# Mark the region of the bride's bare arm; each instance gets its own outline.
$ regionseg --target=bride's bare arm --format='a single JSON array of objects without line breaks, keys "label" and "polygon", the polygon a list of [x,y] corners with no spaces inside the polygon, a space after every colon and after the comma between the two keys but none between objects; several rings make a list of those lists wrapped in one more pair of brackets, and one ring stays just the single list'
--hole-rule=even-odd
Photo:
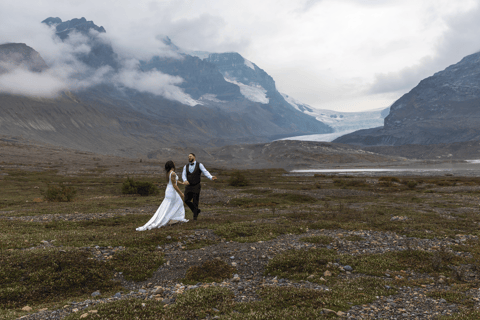
[{"label": "bride's bare arm", "polygon": [[184,198],[184,195],[181,191],[177,185],[176,176],[175,174],[172,174],[173,172],[171,174],[171,176],[172,184],[177,193],[179,194],[183,201]]}]

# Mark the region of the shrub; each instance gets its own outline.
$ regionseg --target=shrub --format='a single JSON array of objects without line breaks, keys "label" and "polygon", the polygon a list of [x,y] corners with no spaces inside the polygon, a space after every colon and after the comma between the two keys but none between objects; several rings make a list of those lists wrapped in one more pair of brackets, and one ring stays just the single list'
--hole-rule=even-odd
[{"label": "shrub", "polygon": [[245,176],[239,171],[234,171],[236,172],[233,172],[229,179],[228,184],[231,186],[239,187],[248,186],[249,184],[249,183]]},{"label": "shrub", "polygon": [[148,182],[136,182],[137,192],[139,194],[142,196],[156,195],[159,192],[157,187],[152,183]]},{"label": "shrub", "polygon": [[407,187],[410,189],[414,189],[417,185],[418,183],[415,181],[408,181],[407,183]]},{"label": "shrub", "polygon": [[0,257],[0,308],[17,308],[30,303],[42,302],[43,303],[90,293],[97,290],[107,291],[119,288],[119,284],[112,280],[113,272],[105,263],[91,258],[91,254],[85,251],[77,250],[70,250],[62,251],[54,249],[17,252],[4,252]]},{"label": "shrub", "polygon": [[334,260],[338,257],[334,250],[320,249],[310,249],[308,250],[290,250],[276,256],[270,261],[266,267],[265,272],[278,277],[296,280],[305,280],[309,276],[313,274],[318,275],[322,275],[328,268],[334,274],[338,274],[338,269],[331,269],[327,263]]},{"label": "shrub", "polygon": [[225,279],[231,278],[236,269],[223,261],[217,259],[213,260],[207,261],[200,266],[196,266],[190,267],[187,271],[185,279],[189,281],[200,282],[219,282]]},{"label": "shrub", "polygon": [[60,186],[49,185],[46,192],[44,197],[46,201],[59,202],[69,202],[73,200],[77,192],[75,188],[74,187]]},{"label": "shrub", "polygon": [[[63,319],[68,320],[76,320],[84,318],[83,314],[87,313],[89,315],[88,319],[116,320],[121,319],[140,319],[144,320],[163,319],[172,319],[172,317],[165,316],[166,310],[163,303],[153,300],[143,300],[132,298],[128,299],[124,299],[95,305],[87,309],[82,310],[82,312],[72,313],[68,315]],[[98,311],[94,313],[88,313],[92,309]]]},{"label": "shrub", "polygon": [[122,187],[122,193],[125,194],[138,194],[142,196],[156,195],[159,191],[158,189],[153,183],[149,182],[135,181],[131,178],[128,178],[123,182]]},{"label": "shrub", "polygon": [[357,235],[351,235],[347,236],[343,239],[350,241],[362,241],[366,240],[362,237]]},{"label": "shrub", "polygon": [[183,294],[178,296],[175,306],[169,310],[171,313],[173,319],[210,319],[213,317],[206,317],[215,312],[211,309],[217,309],[216,312],[223,313],[232,308],[234,295],[232,291],[223,287],[210,287],[208,288],[200,288],[193,290],[189,290]]},{"label": "shrub", "polygon": [[228,223],[214,227],[215,234],[223,238],[239,242],[247,242],[266,241],[277,237],[282,234],[290,233],[299,234],[304,232],[300,226],[293,224],[289,221],[283,221],[285,222],[269,223],[240,222],[233,224]]},{"label": "shrub", "polygon": [[[168,307],[161,302],[152,300],[128,299],[124,299],[102,304],[98,304],[94,306],[76,313],[72,313],[65,318],[65,320],[75,320],[85,318],[84,313],[90,314],[86,319],[100,319],[107,320],[130,319],[153,320],[161,319],[168,320],[179,320],[202,319],[211,319],[212,313],[222,314],[231,310],[233,306],[233,301],[234,295],[229,289],[221,287],[211,287],[209,288],[200,288],[193,290],[189,290],[184,293],[176,297],[176,302]],[[94,313],[88,313],[93,309],[98,310]]]},{"label": "shrub", "polygon": [[163,254],[158,251],[135,248],[127,248],[126,250],[116,253],[109,262],[117,272],[122,272],[125,279],[131,281],[143,281],[152,276],[155,271],[164,263]]},{"label": "shrub", "polygon": [[339,186],[343,188],[348,187],[363,187],[367,186],[366,181],[362,179],[355,179],[351,180],[345,179],[344,180],[340,179],[334,179],[333,182],[334,184]]},{"label": "shrub", "polygon": [[396,177],[381,177],[377,180],[383,182],[395,182],[399,183],[400,181],[400,179]]},{"label": "shrub", "polygon": [[137,194],[137,191],[134,180],[132,178],[128,178],[123,182],[122,187],[122,193],[125,194]]}]

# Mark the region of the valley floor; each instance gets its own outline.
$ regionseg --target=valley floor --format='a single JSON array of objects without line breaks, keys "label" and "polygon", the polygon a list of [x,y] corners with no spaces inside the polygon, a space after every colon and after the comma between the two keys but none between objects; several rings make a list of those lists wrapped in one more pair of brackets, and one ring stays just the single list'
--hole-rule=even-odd
[{"label": "valley floor", "polygon": [[[480,214],[480,170],[458,162],[459,170],[417,174],[292,174],[282,169],[254,169],[238,171],[210,167],[210,172],[220,178],[215,182],[204,179],[200,201],[202,210],[197,222],[173,223],[163,228],[142,232],[134,231],[149,219],[161,202],[166,182],[160,165],[154,162],[117,158],[50,149],[41,157],[25,156],[0,162],[0,229],[0,319],[325,319],[341,317],[352,319],[478,319],[480,315]],[[122,194],[122,184],[127,177],[159,185],[159,195],[146,196]],[[48,186],[69,187],[76,191],[72,202],[45,201]],[[434,162],[435,166],[447,166],[451,164]],[[191,212],[187,209],[187,219],[191,219]]]}]

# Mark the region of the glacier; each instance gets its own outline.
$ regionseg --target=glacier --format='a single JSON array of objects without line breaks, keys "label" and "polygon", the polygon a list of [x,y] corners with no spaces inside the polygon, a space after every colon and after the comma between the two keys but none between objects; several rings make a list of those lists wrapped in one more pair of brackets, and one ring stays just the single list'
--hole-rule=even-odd
[{"label": "glacier", "polygon": [[390,107],[359,112],[340,112],[332,110],[318,109],[312,107],[286,94],[281,93],[283,97],[291,106],[300,111],[313,117],[319,121],[328,125],[334,129],[334,133],[307,135],[284,138],[283,140],[321,141],[330,142],[341,136],[358,130],[384,126],[384,119],[387,115]]}]

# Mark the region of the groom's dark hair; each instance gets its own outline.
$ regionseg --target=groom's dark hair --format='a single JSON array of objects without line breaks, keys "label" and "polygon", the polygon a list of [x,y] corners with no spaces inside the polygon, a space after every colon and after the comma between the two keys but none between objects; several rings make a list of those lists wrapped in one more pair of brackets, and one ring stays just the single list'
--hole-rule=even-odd
[{"label": "groom's dark hair", "polygon": [[192,155],[196,158],[196,155],[193,153],[189,153]]}]

